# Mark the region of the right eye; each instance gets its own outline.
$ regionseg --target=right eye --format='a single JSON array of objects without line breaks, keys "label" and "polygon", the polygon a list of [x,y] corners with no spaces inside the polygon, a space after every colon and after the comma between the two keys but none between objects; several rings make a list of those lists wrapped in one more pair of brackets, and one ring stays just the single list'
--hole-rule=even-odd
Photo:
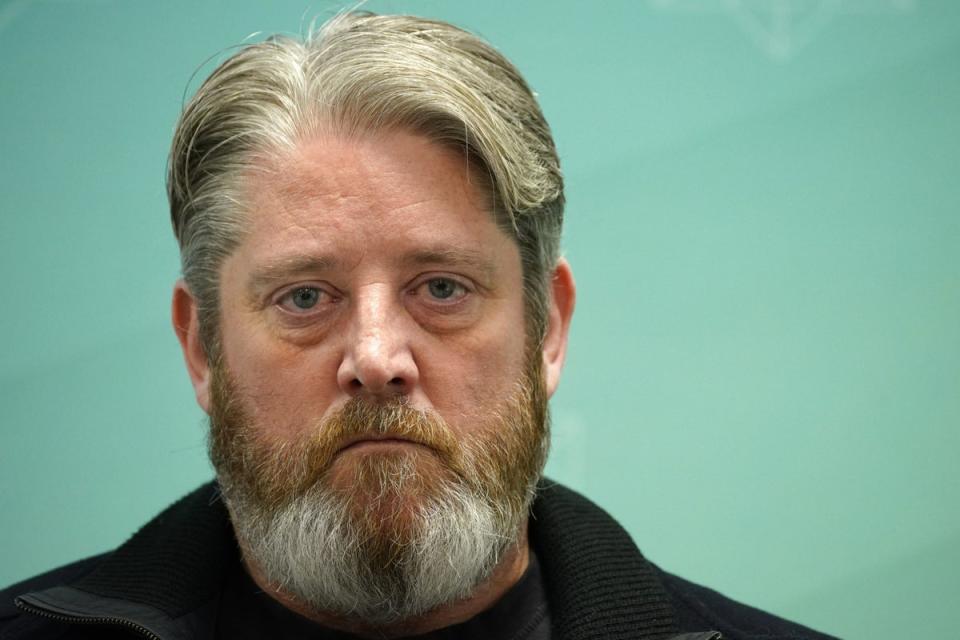
[{"label": "right eye", "polygon": [[278,298],[276,304],[286,311],[297,314],[302,314],[313,311],[316,307],[329,299],[331,296],[321,288],[313,286],[297,286],[286,291]]}]

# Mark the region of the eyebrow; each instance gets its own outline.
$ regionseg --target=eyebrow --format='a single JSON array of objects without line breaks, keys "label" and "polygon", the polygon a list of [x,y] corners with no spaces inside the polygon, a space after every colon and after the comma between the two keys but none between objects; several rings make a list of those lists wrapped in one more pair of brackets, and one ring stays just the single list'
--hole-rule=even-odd
[{"label": "eyebrow", "polygon": [[496,264],[481,252],[463,248],[434,248],[415,251],[404,256],[400,261],[400,266],[426,266],[433,265],[455,267],[469,267],[480,271],[486,279],[491,279],[497,272]]},{"label": "eyebrow", "polygon": [[339,262],[332,257],[308,255],[294,255],[274,259],[256,268],[251,275],[248,282],[248,289],[254,293],[296,275],[324,271],[336,268]]}]

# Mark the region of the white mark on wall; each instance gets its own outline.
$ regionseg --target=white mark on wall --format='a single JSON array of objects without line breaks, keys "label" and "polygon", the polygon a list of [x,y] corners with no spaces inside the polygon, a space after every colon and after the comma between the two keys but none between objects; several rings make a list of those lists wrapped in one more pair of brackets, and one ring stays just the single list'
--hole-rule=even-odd
[{"label": "white mark on wall", "polygon": [[693,14],[725,14],[731,17],[744,33],[770,57],[777,60],[787,60],[808,44],[821,32],[823,28],[839,15],[868,15],[905,13],[914,11],[916,0],[648,0],[648,4],[656,10],[682,12]]}]

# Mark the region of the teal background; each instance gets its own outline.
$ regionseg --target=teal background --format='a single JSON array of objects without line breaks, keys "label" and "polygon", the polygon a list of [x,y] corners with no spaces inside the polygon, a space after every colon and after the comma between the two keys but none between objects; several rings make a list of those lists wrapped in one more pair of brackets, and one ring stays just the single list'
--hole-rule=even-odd
[{"label": "teal background", "polygon": [[[398,0],[367,3],[372,11],[420,13],[453,21],[484,35],[516,62],[539,94],[559,145],[568,187],[565,251],[573,265],[580,291],[565,379],[553,404],[555,439],[549,473],[587,494],[621,519],[650,558],[670,570],[761,607],[846,638],[956,637],[960,586],[960,235],[960,4],[946,0],[775,1],[455,2]],[[314,15],[326,16],[341,5],[319,2],[8,1],[0,3],[0,436],[0,584],[118,545],[159,509],[212,474],[205,458],[203,414],[196,407],[168,319],[168,303],[179,265],[164,198],[165,154],[188,82],[198,65],[257,32],[300,32]],[[764,27],[765,11],[789,5],[797,10]]]}]

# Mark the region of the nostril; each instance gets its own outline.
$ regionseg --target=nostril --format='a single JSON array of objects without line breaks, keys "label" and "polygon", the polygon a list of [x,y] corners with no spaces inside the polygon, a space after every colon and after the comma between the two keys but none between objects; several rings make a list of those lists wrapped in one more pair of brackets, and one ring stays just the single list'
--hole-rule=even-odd
[{"label": "nostril", "polygon": [[402,386],[404,383],[403,379],[399,377],[393,377],[388,383],[388,385],[393,386]]},{"label": "nostril", "polygon": [[357,390],[363,387],[362,383],[359,379],[355,378],[351,380],[349,384],[351,388]]}]

